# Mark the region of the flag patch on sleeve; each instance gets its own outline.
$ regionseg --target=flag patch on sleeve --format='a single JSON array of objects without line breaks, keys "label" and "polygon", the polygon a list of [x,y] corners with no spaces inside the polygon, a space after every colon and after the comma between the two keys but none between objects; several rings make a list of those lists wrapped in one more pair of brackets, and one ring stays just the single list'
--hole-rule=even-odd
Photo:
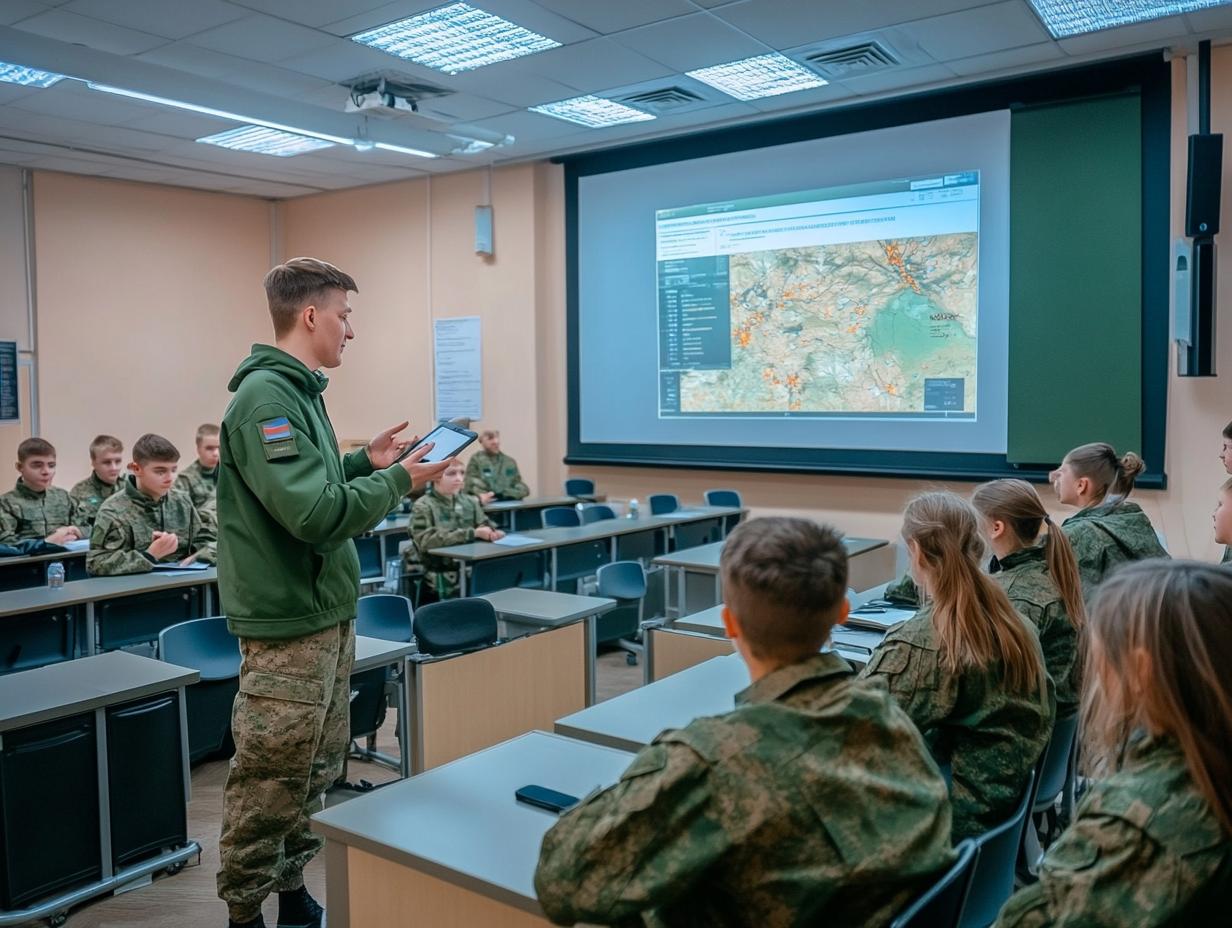
[{"label": "flag patch on sleeve", "polygon": [[274,419],[260,423],[263,441],[269,443],[288,440],[292,438],[292,428],[286,416]]},{"label": "flag patch on sleeve", "polygon": [[287,417],[280,417],[262,421],[258,424],[262,440],[262,447],[266,460],[270,461],[297,456],[298,452],[295,439],[291,425]]}]

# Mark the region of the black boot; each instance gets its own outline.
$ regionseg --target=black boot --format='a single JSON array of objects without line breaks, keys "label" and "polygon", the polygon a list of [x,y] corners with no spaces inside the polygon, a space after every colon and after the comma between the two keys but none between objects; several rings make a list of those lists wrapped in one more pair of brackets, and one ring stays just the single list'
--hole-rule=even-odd
[{"label": "black boot", "polygon": [[309,893],[306,887],[302,886],[296,890],[279,893],[279,907],[277,928],[324,928],[326,922],[324,910]]},{"label": "black boot", "polygon": [[239,922],[229,918],[229,928],[266,928],[266,923],[264,922],[263,915],[259,914],[254,920]]}]

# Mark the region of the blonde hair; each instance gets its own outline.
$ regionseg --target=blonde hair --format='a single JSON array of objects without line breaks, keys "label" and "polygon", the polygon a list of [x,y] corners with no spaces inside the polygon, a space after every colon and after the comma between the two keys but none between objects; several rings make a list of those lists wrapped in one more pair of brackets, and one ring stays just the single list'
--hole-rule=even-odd
[{"label": "blonde hair", "polygon": [[978,533],[978,522],[974,508],[952,492],[929,492],[913,498],[904,514],[903,537],[918,546],[919,556],[928,570],[929,596],[933,604],[932,622],[940,640],[939,649],[942,669],[952,674],[970,668],[986,668],[1000,663],[1006,685],[1014,692],[1046,691],[1045,674],[1039,647],[1026,623],[1014,609],[1004,590],[981,569],[983,545]]},{"label": "blonde hair", "polygon": [[1000,479],[977,486],[972,497],[972,504],[986,518],[1004,522],[1016,540],[1022,545],[1034,544],[1046,524],[1048,530],[1044,543],[1045,561],[1049,575],[1057,589],[1071,624],[1080,629],[1085,622],[1085,610],[1077,561],[1067,536],[1052,521],[1034,487],[1021,479]]},{"label": "blonde hair", "polygon": [[[1084,738],[1100,768],[1116,767],[1131,733],[1140,727],[1164,732],[1178,742],[1197,789],[1213,809],[1225,833],[1232,836],[1232,752],[1232,681],[1226,670],[1232,663],[1232,570],[1198,562],[1156,559],[1128,564],[1099,586],[1089,617],[1090,646],[1088,650],[1083,705]],[[1133,669],[1139,652],[1149,657],[1149,681],[1137,680]]]},{"label": "blonde hair", "polygon": [[211,423],[200,424],[197,430],[195,438],[197,444],[200,444],[205,438],[220,437],[220,429],[219,425]]},{"label": "blonde hair", "polygon": [[1088,478],[1096,486],[1100,500],[1110,493],[1118,501],[1128,497],[1134,487],[1136,479],[1146,468],[1146,464],[1136,452],[1128,452],[1119,457],[1111,445],[1101,442],[1084,444],[1072,450],[1065,456],[1064,463],[1070,466],[1075,476]]}]

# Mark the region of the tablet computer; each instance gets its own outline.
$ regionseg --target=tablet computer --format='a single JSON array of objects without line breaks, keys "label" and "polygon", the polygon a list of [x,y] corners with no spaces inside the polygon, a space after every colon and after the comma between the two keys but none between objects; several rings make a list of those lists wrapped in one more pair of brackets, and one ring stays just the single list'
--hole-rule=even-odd
[{"label": "tablet computer", "polygon": [[397,460],[403,460],[421,445],[431,442],[435,445],[420,461],[427,463],[438,462],[455,456],[478,438],[477,433],[454,425],[444,423],[439,425],[419,441],[409,446]]}]

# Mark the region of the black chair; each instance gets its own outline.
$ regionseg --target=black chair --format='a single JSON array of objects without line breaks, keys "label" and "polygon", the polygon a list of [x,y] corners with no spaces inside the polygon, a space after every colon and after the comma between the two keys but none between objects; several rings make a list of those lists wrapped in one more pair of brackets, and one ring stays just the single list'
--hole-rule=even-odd
[{"label": "black chair", "polygon": [[[704,497],[706,504],[712,506],[741,508],[743,504],[739,492],[734,490],[720,489],[713,489],[705,492]],[[733,515],[724,517],[723,534],[728,534],[737,526],[743,517],[738,513]]]},{"label": "black chair", "polygon": [[498,636],[496,613],[491,603],[481,598],[466,598],[439,602],[422,607],[415,613],[413,622],[414,636],[420,652],[432,655],[442,655],[479,649],[494,644]]},{"label": "black chair", "polygon": [[601,521],[615,519],[616,515],[612,507],[605,504],[593,504],[584,507],[581,514],[581,518],[582,524],[589,524]]},{"label": "black chair", "polygon": [[385,578],[381,539],[374,536],[362,536],[354,539],[355,544],[360,564],[360,584],[365,585],[382,583]]},{"label": "black chair", "polygon": [[186,709],[188,728],[190,764],[215,756],[230,757],[234,752],[230,723],[233,703],[237,693],[241,658],[237,639],[229,632],[224,617],[209,617],[182,622],[163,629],[159,635],[159,654],[163,661],[197,670],[200,675],[200,681],[186,688]]},{"label": "black chair", "polygon": [[1023,830],[1034,795],[1035,771],[1031,769],[1019,805],[1010,819],[975,839],[979,854],[970,892],[960,922],[961,928],[986,928],[994,922],[1001,908],[1013,892],[1018,856]]},{"label": "black chair", "polygon": [[[351,752],[352,757],[382,764],[393,769],[400,769],[400,759],[386,756],[377,751],[376,734],[385,722],[389,701],[391,673],[387,666],[351,675],[350,730],[353,742]],[[373,594],[359,598],[355,634],[395,642],[410,642],[412,638],[413,612],[410,601],[405,597],[392,594]],[[365,738],[366,746],[360,749],[358,741]]]},{"label": "black chair", "polygon": [[1078,714],[1072,713],[1056,720],[1052,736],[1036,767],[1036,786],[1029,817],[1024,826],[1022,846],[1024,863],[1027,871],[1034,875],[1043,856],[1043,851],[1037,827],[1037,818],[1047,820],[1049,840],[1058,827],[1056,803],[1066,790],[1073,772],[1072,760],[1076,745]]},{"label": "black chair", "polygon": [[628,664],[637,665],[637,655],[645,649],[637,640],[641,633],[641,623],[643,612],[643,602],[647,592],[646,572],[639,561],[618,561],[600,567],[597,572],[597,596],[617,600],[617,607],[596,617],[596,644],[615,642],[619,648],[628,652],[626,658]]},{"label": "black chair", "polygon": [[409,642],[412,638],[413,609],[410,601],[405,597],[392,594],[372,594],[359,598],[356,625],[356,634],[396,642]]},{"label": "black chair", "polygon": [[595,484],[593,480],[582,478],[570,478],[565,480],[564,485],[564,495],[574,497],[593,496],[595,492]]},{"label": "black chair", "polygon": [[546,528],[557,527],[575,527],[581,525],[581,519],[576,509],[569,507],[550,507],[541,511],[542,526]]},{"label": "black chair", "polygon": [[680,508],[678,497],[673,494],[660,493],[662,494],[651,494],[648,498],[648,502],[650,509],[652,515],[659,515],[668,514],[676,511]]},{"label": "black chair", "polygon": [[979,856],[978,848],[973,840],[967,838],[955,847],[958,859],[945,874],[892,922],[890,928],[958,928]]}]

